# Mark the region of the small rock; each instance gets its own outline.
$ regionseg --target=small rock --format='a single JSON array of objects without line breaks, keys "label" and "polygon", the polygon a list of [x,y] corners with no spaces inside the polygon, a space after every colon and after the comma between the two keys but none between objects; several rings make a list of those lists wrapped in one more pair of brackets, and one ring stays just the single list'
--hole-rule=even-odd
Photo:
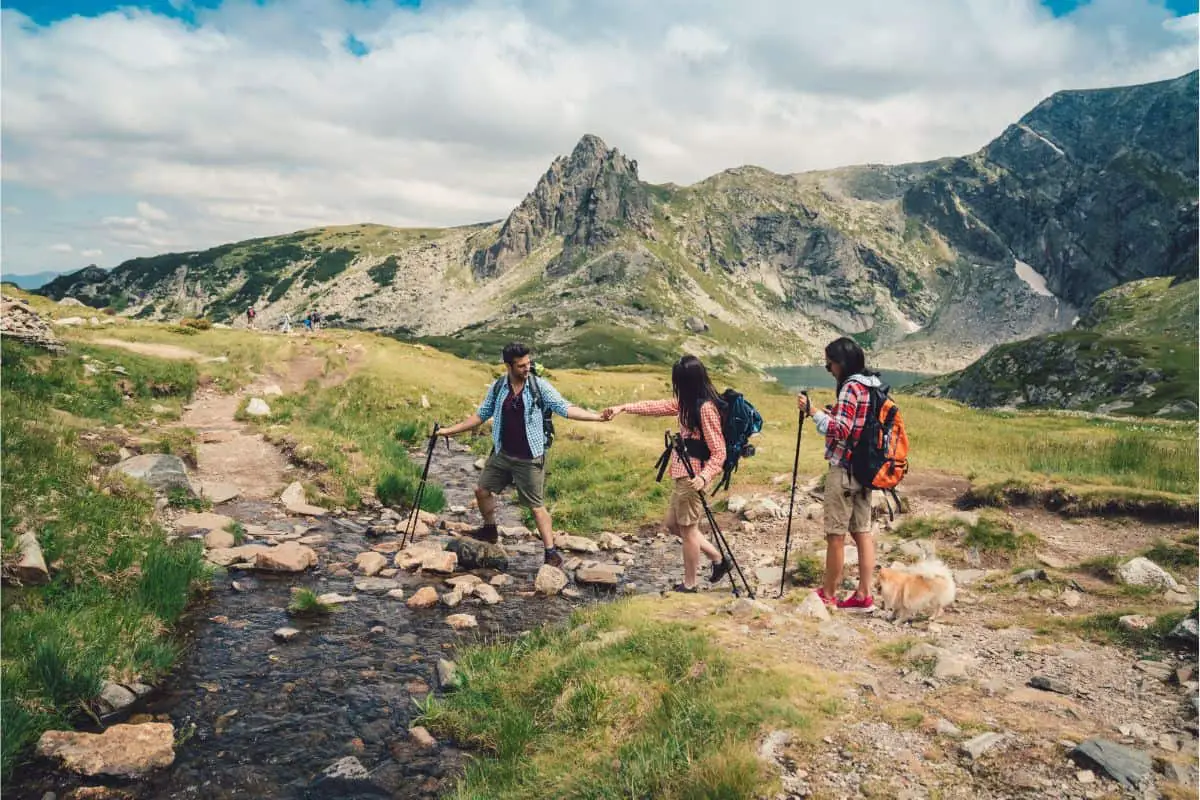
[{"label": "small rock", "polygon": [[400,583],[393,579],[377,577],[364,577],[355,581],[354,588],[358,591],[366,594],[375,595],[384,595],[388,592],[395,589],[402,588]]},{"label": "small rock", "polygon": [[961,587],[971,586],[989,575],[989,571],[982,569],[963,569],[953,571],[954,580],[956,584]]},{"label": "small rock", "polygon": [[[178,533],[183,536],[190,536],[194,534],[204,534],[210,532],[222,532],[233,525],[235,520],[230,516],[208,512],[201,513],[186,513],[176,519],[173,526]],[[232,542],[225,546],[232,546]]]},{"label": "small rock", "polygon": [[555,538],[555,546],[561,550],[563,549],[576,552],[594,553],[600,550],[599,544],[594,540],[584,537],[565,534],[558,534]]},{"label": "small rock", "polygon": [[290,641],[301,633],[298,629],[291,627],[282,627],[275,630],[273,634],[274,638],[282,642]]},{"label": "small rock", "polygon": [[357,597],[353,596],[344,596],[336,592],[320,594],[317,598],[319,603],[327,605],[339,605],[350,602],[357,602]]},{"label": "small rock", "polygon": [[615,565],[605,564],[596,564],[582,567],[575,574],[575,580],[578,585],[593,585],[613,587],[618,585],[625,568]]},{"label": "small rock", "polygon": [[1082,766],[1101,770],[1118,783],[1130,790],[1135,790],[1150,775],[1152,764],[1148,754],[1134,750],[1104,739],[1092,738],[1081,743],[1071,753],[1074,760]]},{"label": "small rock", "polygon": [[454,552],[442,551],[427,551],[420,563],[420,569],[425,572],[440,574],[453,574],[458,564],[458,557]]},{"label": "small rock", "polygon": [[23,585],[40,585],[49,582],[49,575],[44,556],[35,534],[31,532],[25,532],[18,537],[18,545],[21,555],[19,560],[8,572],[17,582]]},{"label": "small rock", "polygon": [[231,548],[235,546],[235,537],[231,532],[223,530],[210,530],[204,537],[205,548],[216,549]]},{"label": "small rock", "polygon": [[323,508],[309,504],[303,486],[298,480],[288,486],[280,495],[280,500],[289,513],[308,516],[322,516],[327,514],[327,510]]},{"label": "small rock", "polygon": [[184,489],[189,495],[195,494],[188,478],[185,464],[178,456],[162,454],[142,454],[122,461],[112,467],[111,471],[122,473],[147,484],[157,491],[165,492],[173,488]]},{"label": "small rock", "polygon": [[404,590],[399,588],[395,589],[392,589],[387,592],[386,595],[389,599],[398,600],[403,600],[404,596]]},{"label": "small rock", "polygon": [[486,467],[487,459],[482,456],[475,461],[473,465],[476,470],[482,471]]},{"label": "small rock", "polygon": [[409,729],[409,733],[410,737],[417,746],[423,749],[432,749],[437,747],[437,740],[429,733],[427,729],[421,726],[417,726]]},{"label": "small rock", "polygon": [[831,617],[830,613],[824,602],[819,598],[815,592],[806,592],[805,597],[795,611],[794,615],[801,618],[815,619],[821,621],[829,621]]},{"label": "small rock", "polygon": [[440,596],[440,602],[448,608],[454,608],[461,604],[463,597],[463,590],[456,588]]},{"label": "small rock", "polygon": [[489,580],[489,584],[495,587],[502,587],[510,584],[513,580],[509,575],[502,573],[495,575]]},{"label": "small rock", "polygon": [[1092,784],[1095,780],[1095,774],[1089,770],[1081,770],[1076,773],[1077,781],[1082,784]]},{"label": "small rock", "polygon": [[502,597],[495,588],[488,584],[479,583],[473,586],[472,591],[474,595],[487,605],[494,605],[502,602]]},{"label": "small rock", "polygon": [[755,572],[755,579],[760,587],[778,587],[782,579],[782,567],[760,567]]},{"label": "small rock", "polygon": [[1118,624],[1127,630],[1134,631],[1142,631],[1146,630],[1156,621],[1155,617],[1146,615],[1125,615],[1118,618]]},{"label": "small rock", "polygon": [[406,604],[409,608],[418,609],[424,609],[431,608],[439,603],[439,598],[436,590],[433,587],[427,586],[422,587],[410,597]]},{"label": "small rock", "polygon": [[1003,734],[993,732],[989,732],[978,735],[960,745],[960,750],[972,760],[976,760],[983,756],[986,752],[1003,742],[1007,737]]},{"label": "small rock", "polygon": [[438,659],[436,667],[437,682],[440,690],[444,692],[448,692],[456,690],[461,687],[461,676],[458,671],[456,663],[445,659]]},{"label": "small rock", "polygon": [[942,649],[938,654],[933,671],[933,677],[943,680],[953,678],[965,677],[973,660],[967,656]]},{"label": "small rock", "polygon": [[317,564],[318,560],[316,552],[311,548],[293,541],[289,541],[282,544],[259,551],[254,558],[255,568],[260,570],[282,572],[300,572]]},{"label": "small rock", "polygon": [[465,574],[446,579],[444,582],[450,586],[463,589],[465,591],[476,585],[483,582],[479,576],[472,574]]},{"label": "small rock", "polygon": [[1044,581],[1048,579],[1047,573],[1043,570],[1039,569],[1029,569],[1017,574],[1013,578],[1013,584],[1020,585],[1026,583],[1038,581]]},{"label": "small rock", "polygon": [[1198,628],[1198,622],[1196,617],[1189,617],[1180,621],[1168,634],[1169,638],[1188,643],[1195,647],[1200,639],[1200,628]]},{"label": "small rock", "polygon": [[373,576],[377,574],[388,565],[388,560],[384,555],[374,551],[367,551],[358,554],[355,558],[355,563],[365,576]]},{"label": "small rock", "polygon": [[595,541],[602,550],[618,550],[625,547],[626,543],[624,539],[614,533],[608,532],[601,532]]},{"label": "small rock", "polygon": [[1142,660],[1135,663],[1135,668],[1153,677],[1165,682],[1170,680],[1173,674],[1173,671],[1170,665],[1162,662]]},{"label": "small rock", "polygon": [[263,417],[270,416],[272,412],[270,406],[261,398],[255,397],[250,399],[245,408],[245,413],[250,416],[257,417]]},{"label": "small rock", "polygon": [[137,698],[134,692],[119,684],[107,680],[102,689],[99,698],[103,705],[111,712],[121,711],[134,703]]},{"label": "small rock", "polygon": [[339,760],[325,769],[322,774],[327,779],[356,781],[368,778],[369,772],[355,756],[347,756]]},{"label": "small rock", "polygon": [[740,514],[746,507],[748,501],[745,497],[738,495],[732,495],[727,500],[727,510],[734,514]]},{"label": "small rock", "polygon": [[1037,689],[1065,695],[1069,695],[1073,693],[1070,686],[1066,682],[1050,676],[1038,675],[1031,678],[1028,682],[1028,686]]},{"label": "small rock", "polygon": [[476,617],[470,614],[461,613],[447,616],[445,622],[455,630],[463,630],[477,627]]},{"label": "small rock", "polygon": [[562,591],[567,585],[568,579],[565,573],[561,570],[548,564],[543,564],[539,569],[534,582],[535,591],[540,594],[553,596]]},{"label": "small rock", "polygon": [[953,738],[958,738],[961,734],[961,730],[951,722],[943,718],[938,718],[936,725],[936,732],[941,735]]},{"label": "small rock", "polygon": [[1060,596],[1060,601],[1067,607],[1073,609],[1077,608],[1081,605],[1083,598],[1081,593],[1073,589],[1066,589]]},{"label": "small rock", "polygon": [[774,607],[760,600],[743,597],[734,600],[724,606],[722,610],[732,615],[735,619],[744,620],[761,615],[773,615],[775,611]]},{"label": "small rock", "polygon": [[467,537],[459,537],[451,540],[446,546],[447,551],[455,555],[457,567],[463,569],[493,569],[502,571],[508,569],[508,553],[502,546],[480,541]]}]

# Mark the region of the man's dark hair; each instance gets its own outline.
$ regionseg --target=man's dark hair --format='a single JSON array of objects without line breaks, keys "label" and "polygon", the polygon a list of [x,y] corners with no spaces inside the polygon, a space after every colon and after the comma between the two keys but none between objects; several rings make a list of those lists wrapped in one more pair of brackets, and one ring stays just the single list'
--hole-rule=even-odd
[{"label": "man's dark hair", "polygon": [[523,357],[529,355],[530,351],[526,345],[520,342],[510,342],[503,349],[502,356],[504,363],[510,364]]}]

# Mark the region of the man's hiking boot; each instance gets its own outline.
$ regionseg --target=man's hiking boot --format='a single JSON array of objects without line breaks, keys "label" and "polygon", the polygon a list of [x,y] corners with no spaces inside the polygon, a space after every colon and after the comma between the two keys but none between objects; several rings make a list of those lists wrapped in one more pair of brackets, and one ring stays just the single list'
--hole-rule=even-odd
[{"label": "man's hiking boot", "polygon": [[671,591],[679,593],[698,593],[698,586],[687,587],[682,581],[672,587]]},{"label": "man's hiking boot", "polygon": [[557,568],[561,568],[564,564],[564,560],[557,548],[549,548],[545,550],[544,559],[544,563]]},{"label": "man's hiking boot", "polygon": [[710,583],[716,584],[728,574],[732,567],[731,561],[727,558],[723,558],[720,562],[716,562],[712,564],[710,577],[709,578]]},{"label": "man's hiking boot", "polygon": [[477,540],[487,543],[494,544],[498,543],[498,530],[496,525],[492,524],[486,524],[467,533],[468,536]]},{"label": "man's hiking boot", "polygon": [[870,613],[874,611],[875,607],[874,602],[872,597],[861,597],[853,595],[845,600],[838,601],[837,608],[844,611],[859,613]]}]

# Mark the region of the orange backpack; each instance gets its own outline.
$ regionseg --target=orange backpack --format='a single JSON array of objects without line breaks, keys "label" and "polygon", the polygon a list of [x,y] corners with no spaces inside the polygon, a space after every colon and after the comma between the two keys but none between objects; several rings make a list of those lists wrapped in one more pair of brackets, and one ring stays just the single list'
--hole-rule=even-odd
[{"label": "orange backpack", "polygon": [[865,386],[869,393],[870,403],[865,424],[851,452],[851,474],[864,488],[882,490],[893,493],[908,471],[908,441],[903,420],[898,407],[889,396],[890,386],[884,385],[880,387]]}]

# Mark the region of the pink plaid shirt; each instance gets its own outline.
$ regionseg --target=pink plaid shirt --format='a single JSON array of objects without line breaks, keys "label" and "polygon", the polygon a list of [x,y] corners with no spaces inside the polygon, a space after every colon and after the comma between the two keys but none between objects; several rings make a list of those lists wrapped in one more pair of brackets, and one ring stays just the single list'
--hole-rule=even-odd
[{"label": "pink plaid shirt", "polygon": [[[682,418],[678,419],[680,430],[685,439],[703,439],[710,449],[710,457],[703,467],[698,459],[689,458],[694,474],[704,478],[707,486],[723,469],[726,451],[719,411],[713,401],[707,401],[701,406],[700,413],[702,433],[685,427]],[[677,399],[641,401],[620,406],[623,412],[641,416],[661,417],[679,415],[679,405]],[[688,477],[687,470],[677,454],[673,451],[668,473],[673,478]]]},{"label": "pink plaid shirt", "polygon": [[847,381],[838,396],[837,401],[828,415],[818,411],[813,417],[819,428],[822,423],[821,417],[827,418],[825,457],[830,464],[844,468],[850,467],[851,452],[865,425],[870,403],[869,389],[856,381]]}]

